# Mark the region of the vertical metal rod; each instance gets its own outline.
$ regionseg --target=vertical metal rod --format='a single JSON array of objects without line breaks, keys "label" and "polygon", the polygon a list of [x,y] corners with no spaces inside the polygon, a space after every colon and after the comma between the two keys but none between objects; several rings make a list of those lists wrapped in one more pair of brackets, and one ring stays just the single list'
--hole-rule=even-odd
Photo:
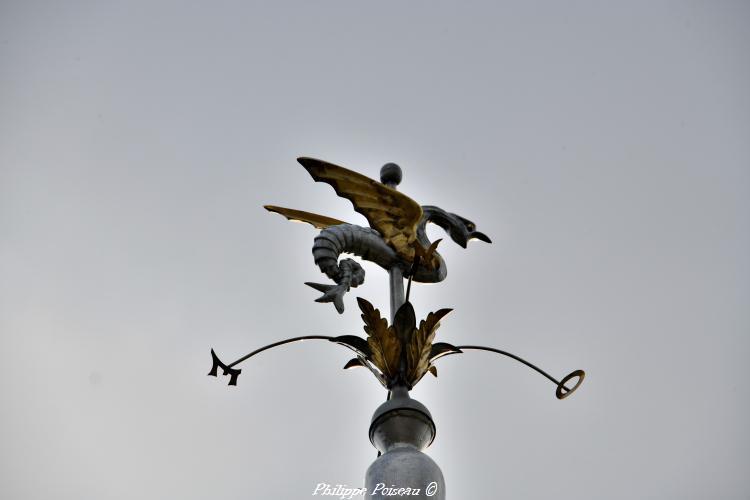
[{"label": "vertical metal rod", "polygon": [[[400,268],[392,267],[389,271],[390,299],[390,323],[393,324],[396,312],[405,301],[404,295],[403,274]],[[392,391],[388,389],[386,401],[389,401],[392,397]],[[377,456],[381,457],[381,452],[378,450]]]},{"label": "vertical metal rod", "polygon": [[[393,266],[389,271],[390,297],[390,314],[391,324],[393,323],[396,311],[401,307],[405,301],[404,294],[403,273],[400,268]],[[380,178],[381,182],[390,188],[396,190],[402,179],[402,169],[397,165],[389,162],[380,169]]]},{"label": "vertical metal rod", "polygon": [[[390,320],[392,325],[394,321],[396,312],[402,306],[405,301],[404,294],[403,273],[400,268],[393,266],[389,271],[390,307]],[[382,167],[380,173],[380,179],[383,184],[395,190],[402,179],[402,171],[397,165],[390,163]],[[390,389],[387,396],[387,400],[391,400],[392,394]],[[379,451],[378,456],[381,456]]]},{"label": "vertical metal rod", "polygon": [[[403,276],[402,270],[395,266],[389,269],[389,284],[390,306],[390,323],[393,324],[396,313],[401,306],[405,301],[404,293]],[[401,179],[401,172],[399,166],[394,166],[398,171],[397,178],[388,178],[386,172],[388,165],[385,165],[381,170],[381,182],[395,190]],[[386,402],[390,400],[392,396],[392,391],[388,389]],[[381,457],[381,452],[378,450],[377,456]]]},{"label": "vertical metal rod", "polygon": [[401,268],[394,267],[389,270],[390,292],[390,314],[391,324],[393,324],[396,312],[404,303],[405,301],[403,278],[403,274]]}]

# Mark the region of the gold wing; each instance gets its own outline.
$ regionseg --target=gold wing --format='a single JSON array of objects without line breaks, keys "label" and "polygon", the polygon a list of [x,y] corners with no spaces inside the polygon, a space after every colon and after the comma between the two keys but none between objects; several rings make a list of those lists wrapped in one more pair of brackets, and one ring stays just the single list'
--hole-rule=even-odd
[{"label": "gold wing", "polygon": [[324,229],[330,226],[344,224],[344,222],[333,218],[313,213],[281,207],[269,205],[264,205],[265,209],[282,215],[291,221],[296,221],[308,223],[319,229]]},{"label": "gold wing", "polygon": [[394,189],[358,173],[336,165],[312,158],[302,157],[297,160],[317,182],[324,182],[332,186],[338,195],[351,201],[355,210],[367,219],[371,227],[379,232],[383,238],[397,253],[400,257],[410,261],[414,259],[417,226],[422,216],[422,209],[414,200]]}]

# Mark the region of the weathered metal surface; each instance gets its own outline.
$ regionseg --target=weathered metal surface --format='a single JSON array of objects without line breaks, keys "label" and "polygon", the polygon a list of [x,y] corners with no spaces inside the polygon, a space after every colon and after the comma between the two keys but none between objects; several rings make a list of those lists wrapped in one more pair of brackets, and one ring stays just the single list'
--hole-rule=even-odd
[{"label": "weathered metal surface", "polygon": [[417,328],[413,307],[406,301],[398,310],[391,325],[380,315],[380,311],[366,300],[358,296],[357,300],[362,312],[361,316],[365,324],[364,329],[368,336],[368,345],[370,349],[370,360],[381,373],[388,389],[401,384],[411,389],[427,373],[432,365],[432,353],[433,341],[441,319],[451,311],[451,309],[443,309],[428,314],[426,319],[422,320]]},{"label": "weathered metal surface", "polygon": [[[367,340],[354,335],[334,336],[313,335],[296,337],[276,342],[255,350],[229,364],[223,363],[211,348],[212,366],[208,375],[217,376],[219,368],[230,378],[229,385],[236,385],[241,371],[234,366],[266,350],[286,344],[307,340],[326,340],[346,347],[355,352],[358,357],[345,364],[344,369],[360,366],[368,368],[382,385],[387,388],[400,387],[413,388],[428,371],[437,377],[437,370],[433,362],[444,356],[461,353],[468,350],[481,350],[496,353],[513,359],[533,369],[555,384],[557,398],[561,400],[566,398],[578,389],[585,379],[584,370],[575,370],[559,381],[540,368],[520,357],[509,352],[492,347],[469,345],[454,346],[447,343],[432,343],[440,320],[452,310],[444,309],[429,313],[417,328],[412,305],[406,301],[397,313],[392,325],[380,316],[380,312],[364,299],[358,297],[364,323],[364,329],[368,336]],[[576,378],[576,384],[571,388],[565,384]]]},{"label": "weathered metal surface", "polygon": [[[380,499],[407,496],[411,498],[428,499],[445,499],[445,482],[442,472],[435,462],[423,452],[434,440],[436,433],[435,424],[429,411],[421,402],[411,399],[405,386],[395,386],[389,400],[378,407],[373,415],[369,431],[370,440],[381,454],[368,468],[365,477],[366,499]],[[409,488],[409,492],[396,493],[400,489],[405,490]]]},{"label": "weathered metal surface", "polygon": [[329,217],[309,212],[270,205],[264,205],[264,208],[269,211],[282,215],[291,221],[298,222],[306,222],[318,229],[324,229],[328,227],[343,224],[346,222]]},{"label": "weathered metal surface", "polygon": [[[365,477],[366,499],[382,499],[408,495],[413,498],[445,500],[445,481],[438,465],[423,452],[434,440],[436,431],[432,416],[425,406],[409,397],[409,391],[429,372],[438,377],[434,362],[439,358],[473,349],[493,352],[515,359],[538,372],[556,384],[557,399],[565,399],[580,386],[586,376],[582,370],[576,370],[559,381],[531,363],[511,353],[490,347],[466,345],[458,346],[434,340],[440,321],[452,309],[442,309],[428,314],[417,326],[415,313],[409,300],[412,281],[441,282],[447,275],[446,263],[436,250],[439,241],[430,242],[426,234],[426,224],[432,222],[444,229],[456,243],[465,248],[471,238],[491,243],[487,236],[477,230],[473,222],[435,206],[421,206],[395,189],[403,177],[399,165],[387,164],[382,167],[379,183],[363,175],[329,163],[309,158],[298,158],[314,180],[330,184],[338,195],[350,200],[356,210],[368,220],[369,228],[349,224],[333,218],[303,211],[268,205],[265,209],[278,213],[291,220],[306,222],[321,230],[315,238],[313,253],[316,265],[337,285],[305,283],[324,294],[316,301],[333,303],[340,314],[344,311],[343,295],[350,289],[363,283],[365,274],[360,264],[352,259],[339,259],[341,254],[348,253],[376,263],[389,272],[390,290],[390,325],[368,301],[358,297],[367,339],[352,335],[333,336],[311,335],[282,340],[257,349],[229,364],[222,363],[212,348],[212,367],[208,375],[217,376],[219,368],[230,377],[229,385],[236,385],[240,370],[234,366],[268,349],[294,342],[313,339],[326,340],[346,347],[356,354],[343,368],[366,367],[389,392],[388,400],[374,412],[369,431],[370,441],[379,451],[379,456],[368,469]],[[572,389],[565,385],[573,379],[577,379]],[[409,280],[405,295],[403,281],[405,277]]]},{"label": "weathered metal surface", "polygon": [[403,277],[403,272],[401,268],[396,265],[389,268],[390,314],[390,319],[393,323],[397,311],[402,306],[405,301]]},{"label": "weathered metal surface", "polygon": [[422,209],[414,200],[393,188],[354,171],[324,161],[303,157],[297,159],[316,182],[324,182],[332,186],[338,195],[351,201],[355,211],[364,216],[372,228],[379,232],[386,243],[395,249],[401,259],[411,261],[414,255],[413,243],[416,239],[416,227],[422,216]]},{"label": "weathered metal surface", "polygon": [[[355,210],[365,216],[371,227],[367,228],[345,223],[340,220],[308,212],[269,205],[264,207],[290,219],[309,223],[322,231],[315,239],[313,254],[317,265],[336,285],[305,283],[324,294],[316,301],[332,302],[340,313],[344,311],[343,294],[364,282],[364,269],[353,259],[338,260],[341,253],[351,253],[376,263],[390,273],[390,325],[368,301],[358,297],[367,336],[366,340],[353,335],[339,337],[317,336],[296,337],[263,347],[228,365],[223,363],[212,349],[212,367],[209,375],[218,376],[219,367],[230,377],[229,385],[236,385],[240,370],[232,367],[260,352],[287,343],[313,338],[324,339],[346,346],[358,355],[344,367],[366,366],[387,389],[397,386],[413,387],[428,371],[437,376],[435,361],[441,357],[471,349],[490,351],[513,358],[535,370],[556,384],[556,397],[565,399],[580,386],[586,376],[582,370],[576,370],[560,381],[518,356],[495,348],[479,346],[455,346],[445,343],[433,343],[440,321],[451,309],[443,309],[429,313],[417,328],[414,312],[409,300],[412,281],[435,282],[443,280],[447,273],[445,263],[436,249],[440,240],[431,243],[426,236],[426,223],[431,222],[443,228],[457,244],[466,247],[468,240],[475,239],[491,243],[486,235],[477,231],[474,222],[431,205],[421,207],[413,200],[395,189],[404,176],[398,165],[391,163],[382,166],[379,182],[351,170],[319,160],[303,157],[297,159],[315,180],[331,185],[338,195],[351,201]],[[405,274],[410,280],[405,297],[403,283]],[[571,389],[565,384],[575,378],[577,382]]]},{"label": "weathered metal surface", "polygon": [[380,182],[387,186],[395,189],[401,182],[403,177],[403,173],[401,168],[397,164],[393,163],[387,163],[380,169]]},{"label": "weathered metal surface", "polygon": [[370,229],[350,224],[333,224],[339,220],[309,212],[267,205],[268,210],[279,213],[292,220],[307,222],[323,231],[315,238],[313,250],[315,262],[328,277],[336,282],[336,286],[307,283],[325,294],[316,301],[334,303],[339,314],[344,311],[343,295],[351,288],[361,284],[364,279],[364,271],[359,264],[351,260],[344,269],[338,259],[341,254],[350,253],[375,263],[389,272],[393,294],[392,313],[399,308],[398,280],[409,270],[417,255],[423,256],[420,263],[412,274],[415,281],[430,283],[442,281],[447,275],[446,265],[440,254],[433,249],[425,231],[426,223],[433,222],[445,229],[455,242],[465,248],[468,241],[472,239],[491,242],[487,236],[477,231],[473,222],[434,206],[420,207],[415,201],[395,189],[402,176],[400,168],[394,164],[387,164],[381,171],[381,183],[356,172],[324,161],[304,157],[297,159],[315,180],[331,185],[338,195],[351,201],[355,210],[367,219]]},{"label": "weathered metal surface", "polygon": [[446,315],[451,312],[451,309],[441,309],[435,312],[430,312],[425,319],[420,321],[418,328],[414,329],[412,335],[407,344],[406,369],[406,379],[411,386],[415,385],[427,372],[431,365],[430,355],[433,341],[435,337],[436,332],[440,325],[440,320]]},{"label": "weathered metal surface", "polygon": [[[540,368],[520,357],[506,351],[491,347],[470,345],[453,346],[447,343],[433,343],[441,319],[452,311],[447,308],[432,312],[417,327],[415,313],[408,299],[409,291],[405,300],[392,317],[390,326],[373,305],[362,297],[357,298],[367,340],[351,335],[335,337],[321,336],[311,336],[297,337],[277,342],[256,350],[228,365],[222,363],[212,349],[213,364],[209,375],[217,376],[218,367],[222,367],[224,375],[231,375],[229,385],[236,385],[240,371],[233,366],[265,350],[291,342],[310,339],[325,339],[347,347],[356,353],[358,357],[345,364],[344,369],[360,366],[368,368],[382,385],[390,391],[393,387],[404,387],[409,391],[430,371],[437,378],[437,369],[432,362],[446,355],[462,353],[466,350],[481,350],[495,353],[512,358],[531,368],[556,384],[556,398],[563,400],[579,388],[585,377],[584,370],[576,370],[559,381]],[[410,271],[409,288],[421,257],[427,257],[436,249],[437,241],[425,251],[420,250],[414,261]],[[576,383],[572,388],[566,387],[566,383],[576,377]],[[391,305],[395,302],[392,292]],[[321,288],[326,285],[314,285]]]},{"label": "weathered metal surface", "polygon": [[367,300],[357,297],[362,313],[361,317],[365,324],[364,329],[367,335],[367,341],[370,348],[372,362],[378,368],[390,385],[392,380],[398,378],[402,345],[393,327],[389,327],[387,320],[381,317],[379,310],[374,308]]}]

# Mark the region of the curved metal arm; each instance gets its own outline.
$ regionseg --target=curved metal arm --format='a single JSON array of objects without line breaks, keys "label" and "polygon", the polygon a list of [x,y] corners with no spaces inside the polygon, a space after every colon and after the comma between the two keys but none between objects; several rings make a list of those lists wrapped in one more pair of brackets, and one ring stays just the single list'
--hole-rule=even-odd
[{"label": "curved metal arm", "polygon": [[303,336],[287,339],[273,343],[258,349],[242,357],[227,366],[230,368],[266,350],[286,344],[307,340],[330,340],[334,337],[318,335],[312,335],[308,336]]},{"label": "curved metal arm", "polygon": [[[557,386],[556,393],[556,397],[561,400],[567,397],[580,387],[585,377],[585,372],[582,370],[576,370],[567,375],[560,381],[556,379],[543,370],[529,362],[509,352],[490,347],[469,345],[462,345],[455,348],[462,350],[480,350],[497,353],[511,358],[533,369],[551,381]],[[576,377],[577,381],[573,388],[569,388],[564,384]]]},{"label": "curved metal arm", "polygon": [[230,380],[228,385],[236,385],[238,377],[242,369],[235,369],[234,366],[266,350],[279,346],[299,341],[310,340],[325,340],[332,341],[334,337],[318,335],[312,335],[308,336],[303,336],[287,339],[270,344],[255,350],[248,354],[229,364],[223,363],[211,348],[212,362],[212,367],[208,375],[217,377],[218,368],[221,367],[224,375],[230,375]]},{"label": "curved metal arm", "polygon": [[[344,346],[355,352],[358,359],[362,361],[362,365],[369,368],[382,384],[386,384],[381,375],[371,365],[368,361],[370,354],[370,350],[366,340],[353,335],[344,335],[335,337],[320,335],[308,335],[281,340],[257,349],[229,364],[222,363],[212,348],[211,352],[213,364],[208,376],[217,376],[219,367],[223,369],[223,374],[230,376],[229,385],[236,385],[241,370],[232,367],[266,350],[286,344],[307,340],[324,340]],[[349,368],[354,365],[349,366],[351,362],[344,367]]]}]

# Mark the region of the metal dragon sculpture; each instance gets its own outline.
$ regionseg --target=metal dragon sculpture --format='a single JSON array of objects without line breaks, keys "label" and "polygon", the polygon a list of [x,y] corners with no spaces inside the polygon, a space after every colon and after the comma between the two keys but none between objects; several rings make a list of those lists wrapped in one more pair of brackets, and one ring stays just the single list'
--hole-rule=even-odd
[{"label": "metal dragon sculpture", "polygon": [[[444,280],[447,275],[446,264],[438,252],[434,251],[412,271],[412,265],[416,255],[425,256],[432,243],[427,239],[426,223],[434,223],[446,230],[454,242],[466,248],[468,240],[475,239],[492,243],[486,235],[477,231],[473,222],[435,206],[421,206],[412,199],[392,187],[345,168],[312,158],[301,157],[297,160],[317,182],[324,182],[332,186],[338,195],[351,201],[356,211],[364,216],[371,226],[367,228],[312,213],[270,205],[264,206],[267,210],[278,213],[291,220],[306,222],[321,230],[314,240],[313,253],[315,264],[337,285],[328,285],[310,282],[306,284],[324,293],[317,302],[333,302],[339,314],[344,312],[343,296],[351,288],[364,283],[365,271],[354,259],[338,259],[344,253],[355,255],[377,264],[386,270],[398,267],[405,276],[409,273],[415,282],[434,283]],[[383,176],[395,184],[400,182],[399,170],[387,167]]]},{"label": "metal dragon sculpture", "polygon": [[[329,217],[299,210],[267,205],[266,209],[280,214],[291,220],[306,222],[321,230],[315,238],[312,251],[315,263],[336,285],[305,283],[323,294],[316,302],[332,302],[339,313],[344,313],[344,294],[364,282],[365,270],[352,258],[338,259],[343,254],[351,254],[375,263],[391,273],[396,272],[395,286],[403,296],[403,276],[409,278],[405,300],[394,301],[392,288],[392,320],[390,326],[371,303],[361,297],[357,298],[367,338],[351,335],[338,336],[312,335],[290,338],[262,347],[229,364],[223,363],[212,349],[212,367],[208,375],[217,376],[219,369],[230,377],[229,385],[236,385],[240,370],[236,365],[268,349],[297,341],[315,339],[328,341],[350,348],[357,356],[345,365],[345,369],[360,366],[368,368],[385,388],[405,387],[409,391],[428,371],[437,377],[436,360],[450,354],[458,354],[468,350],[483,350],[510,357],[537,371],[555,384],[557,399],[564,399],[579,387],[586,373],[579,369],[559,380],[520,357],[497,348],[469,345],[455,345],[434,341],[440,322],[452,309],[442,309],[430,313],[417,325],[415,313],[409,299],[412,281],[430,283],[440,282],[447,277],[446,263],[436,249],[441,239],[431,243],[426,236],[426,223],[433,223],[444,229],[453,241],[465,248],[468,241],[475,239],[490,243],[490,238],[477,230],[473,222],[435,206],[421,206],[394,188],[401,182],[401,170],[396,164],[386,164],[381,171],[381,183],[356,172],[316,159],[304,157],[297,159],[315,181],[330,184],[338,195],[351,201],[355,210],[366,218],[370,227],[354,225]],[[574,387],[570,388],[565,384],[575,379]]]}]

